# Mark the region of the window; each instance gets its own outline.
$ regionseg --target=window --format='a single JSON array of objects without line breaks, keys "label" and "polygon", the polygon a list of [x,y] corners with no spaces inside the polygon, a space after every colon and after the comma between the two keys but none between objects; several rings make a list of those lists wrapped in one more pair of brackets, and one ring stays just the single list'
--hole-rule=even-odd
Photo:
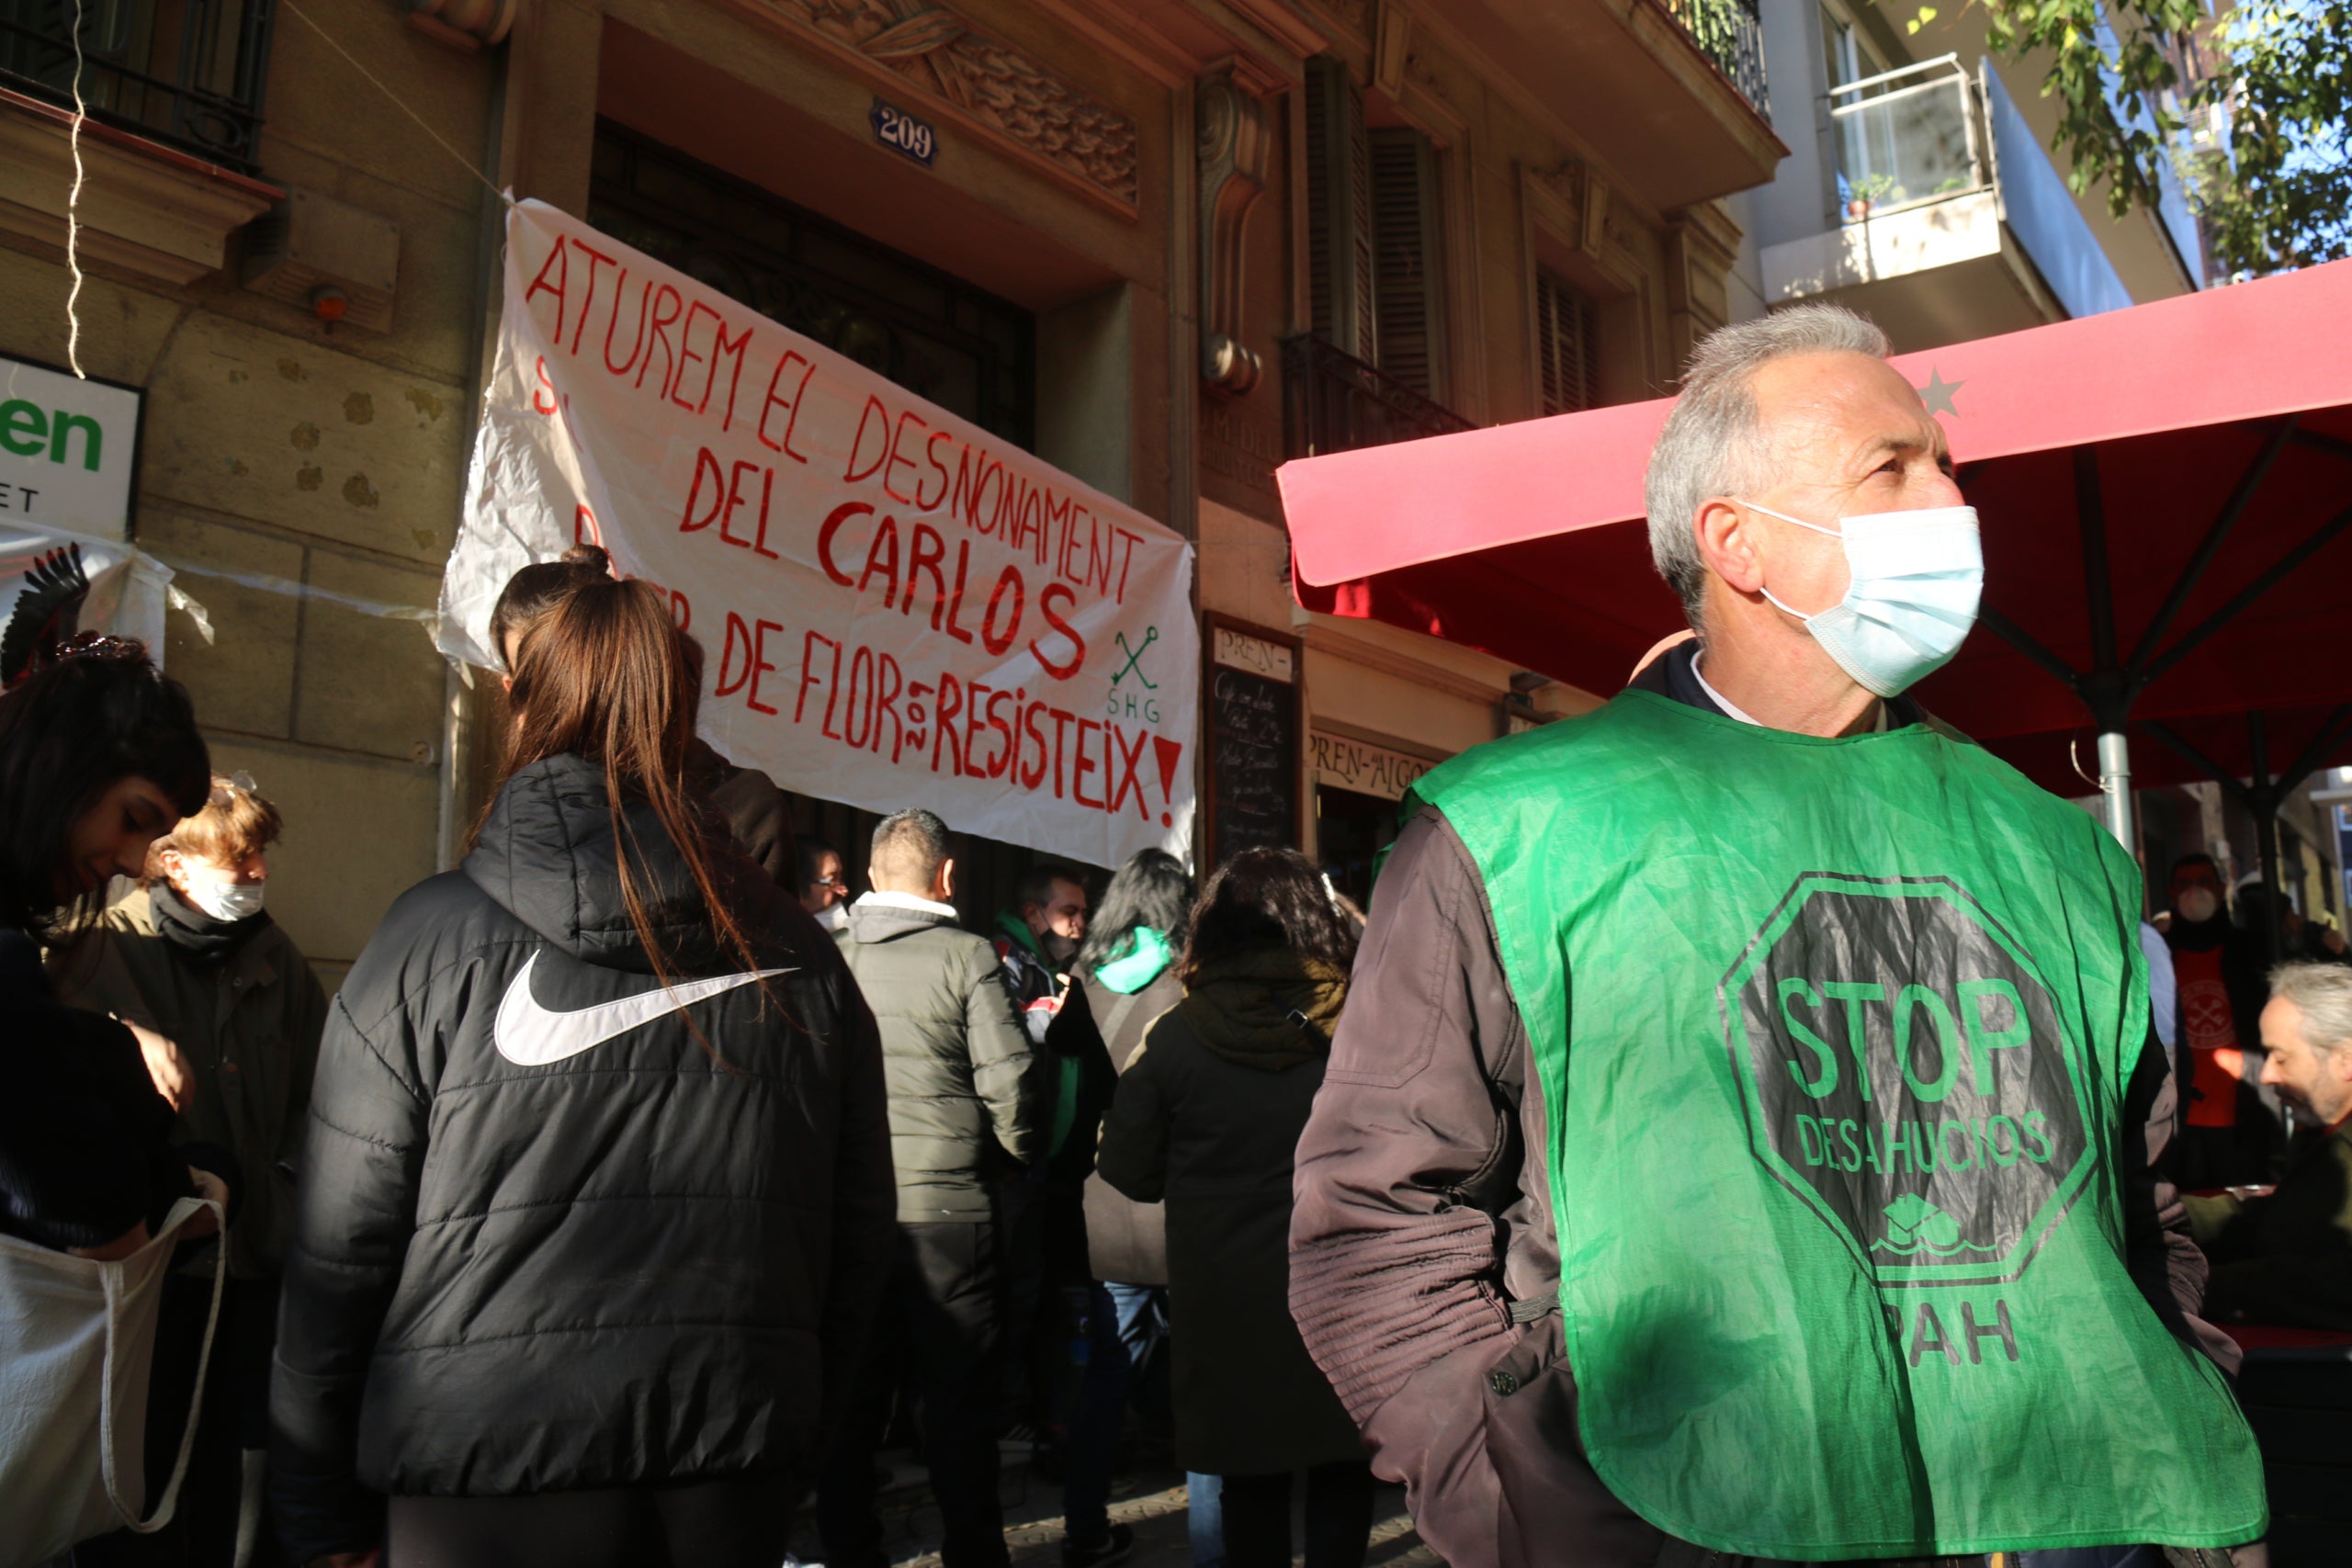
[{"label": "window", "polygon": [[1539,266],[1536,275],[1536,350],[1541,412],[1549,415],[1587,411],[1600,404],[1596,362],[1598,344],[1597,311],[1593,303],[1551,269]]},{"label": "window", "polygon": [[1363,92],[1341,62],[1322,56],[1306,62],[1308,243],[1313,334],[1423,397],[1441,403],[1446,396],[1446,344],[1441,211],[1436,151],[1425,134],[1407,128],[1366,129]]},{"label": "window", "polygon": [[1895,156],[1894,122],[1884,114],[1860,110],[1859,104],[1887,90],[1883,87],[1840,95],[1833,90],[1886,73],[1887,62],[1850,20],[1825,6],[1821,17],[1836,160],[1837,206],[1842,217],[1885,204],[1894,194]]},{"label": "window", "polygon": [[1035,443],[1035,320],[1022,309],[616,125],[599,122],[587,220],[599,229],[849,357],[927,400],[1026,449]]},{"label": "window", "polygon": [[1435,155],[1428,139],[1417,130],[1376,130],[1369,137],[1376,348],[1374,363],[1385,374],[1431,400],[1443,400],[1445,353]]}]

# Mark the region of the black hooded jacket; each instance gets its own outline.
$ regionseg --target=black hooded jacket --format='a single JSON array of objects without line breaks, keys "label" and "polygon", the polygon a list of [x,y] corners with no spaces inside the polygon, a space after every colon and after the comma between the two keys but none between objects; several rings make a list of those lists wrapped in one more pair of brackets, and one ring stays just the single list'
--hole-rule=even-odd
[{"label": "black hooded jacket", "polygon": [[272,1484],[279,1530],[294,1561],[367,1547],[380,1534],[381,1495],[487,1495],[614,1486],[789,1467],[811,1456],[833,1414],[888,1268],[894,1189],[875,1025],[830,938],[775,885],[732,853],[719,863],[769,985],[718,954],[684,863],[648,807],[630,809],[631,863],[684,1005],[668,1004],[625,908],[601,771],[565,755],[530,765],[509,781],[463,867],[424,882],[395,903],[336,998],[322,1041],[287,1270],[272,1395]]}]

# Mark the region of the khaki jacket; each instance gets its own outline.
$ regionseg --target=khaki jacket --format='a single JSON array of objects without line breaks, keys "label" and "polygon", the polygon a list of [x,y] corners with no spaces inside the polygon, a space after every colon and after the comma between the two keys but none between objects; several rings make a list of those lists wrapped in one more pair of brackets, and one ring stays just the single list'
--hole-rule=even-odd
[{"label": "khaki jacket", "polygon": [[281,1271],[290,1223],[292,1197],[327,999],[307,960],[277,924],[270,924],[220,964],[201,962],[158,933],[149,894],[141,891],[107,911],[101,924],[50,961],[59,997],[71,1005],[107,1012],[153,1030],[177,1043],[194,1077],[194,1099],[179,1117],[174,1141],[212,1142],[232,1150],[241,1164],[244,1189],[230,1242],[231,1272],[239,1279],[266,1279]]}]

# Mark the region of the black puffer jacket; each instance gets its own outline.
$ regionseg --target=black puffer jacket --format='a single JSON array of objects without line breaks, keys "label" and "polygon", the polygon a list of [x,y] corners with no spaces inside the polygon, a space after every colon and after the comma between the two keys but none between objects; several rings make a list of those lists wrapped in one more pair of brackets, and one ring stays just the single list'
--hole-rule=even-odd
[{"label": "black puffer jacket", "polygon": [[[880,1061],[872,1022],[831,941],[789,897],[740,858],[721,863],[778,1005],[714,949],[684,866],[650,808],[632,809],[637,868],[686,1008],[668,1007],[623,906],[616,846],[598,769],[559,756],[516,773],[461,869],[424,882],[396,903],[336,998],[322,1047],[288,1268],[274,1385],[272,1481],[281,1535],[294,1561],[368,1545],[380,1530],[380,1495],[492,1495],[644,1483],[791,1466],[818,1447],[887,1270],[893,1193]],[[686,1026],[689,1018],[726,1060],[714,1062]]]}]

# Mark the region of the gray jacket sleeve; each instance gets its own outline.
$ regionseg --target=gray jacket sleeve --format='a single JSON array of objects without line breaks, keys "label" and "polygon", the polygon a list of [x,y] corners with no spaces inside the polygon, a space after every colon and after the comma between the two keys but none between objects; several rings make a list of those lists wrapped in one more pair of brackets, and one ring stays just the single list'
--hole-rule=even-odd
[{"label": "gray jacket sleeve", "polygon": [[1033,1162],[1041,1152],[1036,1124],[1037,1111],[1027,1093],[1033,1049],[990,946],[976,940],[966,984],[967,1042],[975,1092],[987,1109],[995,1137],[1009,1156],[1024,1166]]}]

